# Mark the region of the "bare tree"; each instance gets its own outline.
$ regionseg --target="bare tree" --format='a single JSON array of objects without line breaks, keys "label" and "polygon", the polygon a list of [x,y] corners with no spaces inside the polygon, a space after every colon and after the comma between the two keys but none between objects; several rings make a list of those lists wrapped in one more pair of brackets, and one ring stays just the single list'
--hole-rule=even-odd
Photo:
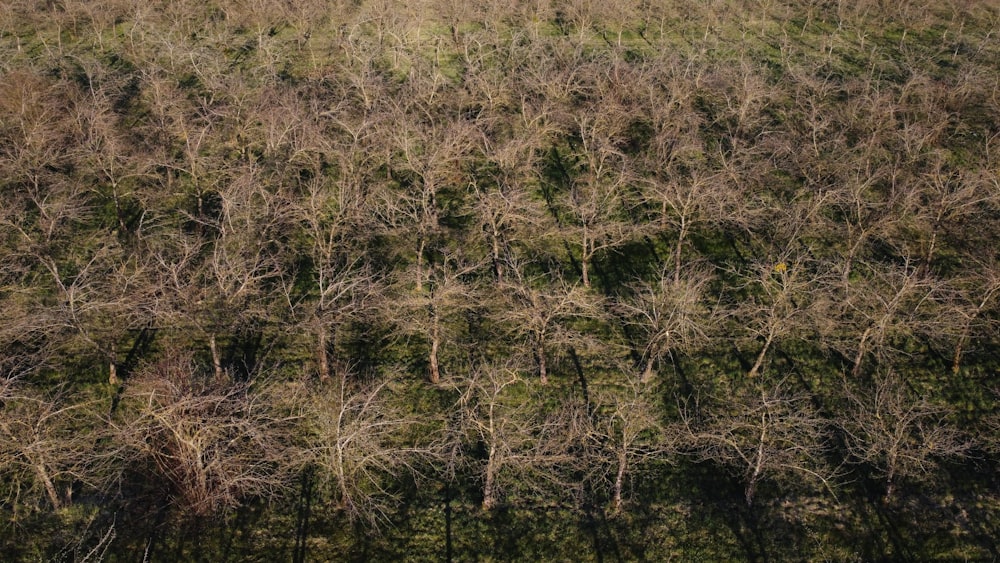
[{"label": "bare tree", "polygon": [[[360,218],[363,214],[362,195],[349,184],[329,186],[317,179],[308,183],[308,196],[295,207],[294,215],[302,224],[307,246],[304,250],[311,261],[303,272],[286,270],[283,281],[287,304],[293,316],[299,318],[315,340],[315,354],[320,380],[324,381],[331,378],[331,351],[335,345],[339,329],[364,311],[373,298],[375,278],[363,260],[357,239],[364,224]],[[308,275],[309,285],[304,291],[299,289],[301,278]],[[344,364],[334,357],[333,362],[339,371]]]},{"label": "bare tree", "polygon": [[390,400],[393,386],[391,379],[372,385],[352,385],[345,374],[317,385],[302,387],[294,392],[295,403],[301,408],[305,462],[318,470],[321,481],[328,483],[338,508],[351,520],[359,519],[374,525],[388,517],[388,512],[398,500],[392,484],[400,481],[403,472],[417,472],[417,463],[432,454],[432,442],[425,433],[423,443],[411,442],[412,437],[420,434],[413,429],[427,424],[401,412]]},{"label": "bare tree", "polygon": [[676,270],[672,274],[669,265],[660,270],[659,277],[651,282],[640,281],[632,284],[630,294],[618,301],[616,307],[624,316],[625,322],[636,328],[641,335],[645,346],[643,352],[644,366],[640,381],[647,384],[654,376],[658,364],[668,357],[674,363],[676,353],[689,353],[708,343],[710,331],[716,321],[715,312],[706,301],[708,288],[713,276],[708,269],[695,267],[687,270],[681,277]]},{"label": "bare tree", "polygon": [[286,487],[291,469],[288,439],[296,416],[273,411],[266,397],[246,384],[220,380],[203,372],[189,354],[177,353],[142,368],[128,381],[112,423],[120,453],[132,468],[145,473],[136,477],[154,476],[161,479],[171,502],[184,512],[199,516],[237,507],[250,498],[274,496]]},{"label": "bare tree", "polygon": [[155,287],[151,282],[151,266],[144,262],[145,258],[135,254],[129,257],[115,240],[106,241],[89,256],[80,256],[71,261],[59,261],[48,256],[40,257],[39,261],[51,277],[60,299],[59,304],[51,314],[61,325],[70,330],[75,340],[98,352],[108,368],[108,382],[113,385],[120,383],[118,370],[123,359],[120,347],[129,341],[129,336],[139,334],[150,325],[153,312],[151,301]]},{"label": "bare tree", "polygon": [[261,172],[252,165],[247,165],[214,197],[218,209],[201,217],[192,217],[198,227],[192,232],[181,225],[161,231],[150,244],[156,265],[157,286],[164,296],[157,305],[157,316],[165,326],[183,328],[201,336],[208,346],[216,377],[224,380],[223,339],[234,337],[247,330],[252,331],[271,314],[270,309],[275,305],[279,277],[286,269],[283,263],[286,235],[294,230],[289,226],[291,207],[281,192],[272,192],[260,176]]},{"label": "bare tree", "polygon": [[146,185],[153,179],[152,166],[156,160],[147,151],[150,147],[136,142],[128,128],[113,107],[127,96],[127,84],[122,78],[111,76],[105,69],[98,67],[88,79],[90,86],[89,94],[72,109],[80,128],[81,146],[77,147],[80,168],[91,187],[95,202],[113,210],[113,220],[109,217],[100,217],[122,241],[141,236],[145,226],[147,209],[158,197],[149,194]]},{"label": "bare tree", "polygon": [[480,270],[483,266],[482,262],[466,258],[461,250],[439,254],[440,263],[422,269],[423,283],[416,289],[408,283],[416,266],[402,271],[403,279],[397,283],[394,298],[384,299],[380,303],[386,318],[396,323],[402,336],[409,337],[415,336],[427,344],[426,356],[429,382],[438,384],[444,371],[441,360],[445,345],[458,339],[463,330],[462,315],[481,306],[479,290],[475,283],[467,279],[471,274]]},{"label": "bare tree", "polygon": [[531,197],[530,186],[537,181],[539,160],[549,133],[543,117],[526,115],[519,122],[503,117],[480,117],[476,122],[483,137],[483,155],[487,160],[483,170],[470,179],[470,191],[474,197],[470,205],[475,211],[482,225],[482,231],[497,281],[503,283],[505,276],[505,267],[519,247],[528,247],[547,238],[551,230],[551,225],[538,202]]},{"label": "bare tree", "polygon": [[923,476],[930,473],[940,459],[964,457],[971,446],[970,440],[948,421],[949,409],[916,396],[910,385],[893,371],[876,374],[873,388],[853,390],[845,383],[849,408],[840,424],[847,437],[847,446],[854,463],[871,463],[885,478],[885,501],[892,499],[900,479]]},{"label": "bare tree", "polygon": [[957,169],[946,163],[944,155],[934,154],[930,157],[929,170],[916,180],[913,188],[921,204],[915,207],[913,229],[918,243],[914,249],[920,259],[921,268],[930,272],[940,251],[950,251],[949,242],[953,247],[960,235],[962,225],[979,222],[984,215],[990,213],[988,203],[997,196],[991,193],[994,189],[978,170],[968,171]]},{"label": "bare tree", "polygon": [[[453,382],[460,395],[455,408],[455,437],[474,473],[481,481],[484,511],[492,509],[515,487],[525,487],[531,490],[543,490],[559,482],[557,467],[569,460],[566,445],[567,435],[564,430],[565,419],[545,415],[517,372],[516,365],[486,364],[474,368],[467,378]],[[476,449],[483,451],[480,456],[472,456]]]},{"label": "bare tree", "polygon": [[396,189],[387,189],[381,193],[377,213],[392,232],[413,245],[415,284],[418,291],[423,291],[426,275],[426,265],[442,247],[442,239],[447,232],[444,223],[455,212],[449,208],[461,205],[461,197],[468,182],[462,169],[462,159],[467,157],[474,146],[472,139],[473,129],[466,122],[455,119],[437,121],[431,113],[421,117],[420,112],[430,112],[434,96],[441,93],[434,86],[425,86],[408,93],[427,105],[414,108],[398,107],[384,134],[392,140],[392,149],[397,156],[397,168],[393,170]]},{"label": "bare tree", "polygon": [[[887,130],[896,126],[890,122],[894,110],[885,104],[892,104],[881,96],[863,90],[857,93],[859,107],[849,107],[848,114],[833,124],[849,130],[861,129],[860,134],[866,137],[855,147],[843,146],[838,139],[832,149],[837,156],[821,169],[834,177],[829,189],[829,209],[836,213],[837,238],[844,246],[840,252],[842,285],[846,286],[858,276],[853,275],[857,263],[871,261],[873,242],[890,238],[899,228],[901,220],[911,214],[914,203],[912,190],[900,189],[906,184],[900,177],[903,171],[901,164],[887,157]],[[888,185],[893,189],[882,189]]]},{"label": "bare tree", "polygon": [[664,424],[654,396],[642,383],[625,375],[626,384],[616,387],[603,387],[592,395],[593,409],[592,423],[588,425],[586,436],[594,456],[592,470],[598,484],[610,491],[612,511],[619,513],[624,505],[628,481],[641,474],[649,463],[667,460],[667,456],[676,449],[676,438]]},{"label": "bare tree", "polygon": [[827,306],[825,294],[816,290],[822,287],[825,274],[821,264],[802,255],[785,252],[776,259],[760,261],[754,264],[745,289],[747,293],[734,312],[753,340],[761,342],[760,348],[747,375],[752,378],[759,374],[772,347],[786,338],[802,338],[815,327]]},{"label": "bare tree", "polygon": [[[11,303],[11,313],[19,311],[30,316],[21,317],[19,340],[42,337],[56,348],[95,351],[108,368],[110,382],[118,382],[119,347],[130,332],[144,326],[145,300],[151,286],[145,281],[149,268],[142,257],[129,253],[121,242],[126,236],[126,199],[132,197],[124,185],[144,168],[140,158],[133,159],[115,130],[110,108],[111,85],[106,91],[92,86],[86,96],[60,84],[49,84],[32,77],[14,75],[5,95],[10,106],[1,109],[6,125],[0,134],[12,143],[0,153],[0,168],[8,184],[0,222],[7,250],[0,262],[21,299]],[[100,207],[107,195],[114,211],[102,215]]]},{"label": "bare tree", "polygon": [[931,325],[928,320],[934,318],[932,312],[936,307],[935,295],[943,289],[938,281],[922,273],[922,268],[912,265],[908,259],[900,266],[889,266],[878,264],[866,264],[866,276],[863,282],[851,284],[850,289],[839,304],[838,316],[843,326],[850,331],[846,336],[846,342],[833,344],[842,348],[846,356],[852,358],[852,374],[856,376],[860,374],[866,358],[872,353],[880,364],[890,360],[898,353],[900,344],[907,339],[926,331]]},{"label": "bare tree", "polygon": [[[605,113],[598,115],[582,115],[577,118],[577,126],[581,141],[580,154],[576,155],[579,160],[579,170],[567,170],[569,187],[561,202],[569,222],[567,230],[571,231],[580,250],[580,266],[583,286],[591,287],[590,267],[597,253],[623,245],[636,236],[637,230],[629,219],[628,208],[634,204],[626,195],[628,174],[624,156],[615,144],[618,140],[614,138],[622,124],[606,124]],[[608,120],[621,117],[615,115]]]},{"label": "bare tree", "polygon": [[964,355],[977,336],[984,340],[996,333],[996,316],[988,314],[995,309],[998,295],[1000,295],[1000,265],[989,259],[968,264],[966,271],[952,279],[945,290],[947,306],[938,315],[954,315],[955,326],[952,330],[953,343],[951,368],[954,375],[959,373]]},{"label": "bare tree", "polygon": [[507,275],[507,264],[516,259],[515,250],[517,244],[533,240],[540,232],[544,232],[544,222],[541,212],[530,201],[528,194],[518,186],[500,185],[491,188],[474,183],[473,188],[475,196],[474,207],[482,225],[482,229],[496,282],[500,284],[505,282]]},{"label": "bare tree", "polygon": [[735,472],[744,483],[744,495],[747,506],[752,505],[758,486],[764,479],[781,475],[804,475],[818,480],[828,487],[834,473],[827,465],[824,456],[827,439],[826,423],[816,411],[807,395],[790,391],[786,380],[772,384],[750,384],[733,389],[724,397],[712,397],[707,405],[697,401],[682,403],[681,420],[685,435],[681,446],[698,460],[714,462]]},{"label": "bare tree", "polygon": [[679,284],[683,268],[683,257],[685,248],[691,235],[705,218],[709,208],[716,205],[716,201],[721,195],[720,190],[712,189],[712,184],[719,179],[708,176],[702,176],[697,170],[690,179],[678,179],[673,177],[666,179],[650,178],[645,181],[647,185],[643,198],[645,202],[655,214],[653,225],[662,228],[667,227],[676,233],[673,248],[671,252],[673,260],[673,280]]},{"label": "bare tree", "polygon": [[108,475],[99,469],[101,456],[94,449],[101,428],[99,412],[94,403],[61,391],[46,394],[33,389],[18,380],[5,377],[0,380],[0,473],[4,478],[4,492],[10,505],[16,510],[20,507],[33,505],[43,497],[53,509],[59,509],[73,502],[74,486],[84,485],[101,491],[101,480]]},{"label": "bare tree", "polygon": [[574,333],[565,323],[573,319],[596,318],[602,314],[598,299],[581,287],[568,284],[559,278],[546,281],[543,277],[529,277],[523,273],[523,267],[513,263],[510,268],[517,276],[499,287],[502,294],[498,297],[506,302],[501,310],[495,314],[505,324],[510,332],[525,340],[534,356],[540,381],[543,385],[548,382],[549,358],[552,348],[573,342]]}]

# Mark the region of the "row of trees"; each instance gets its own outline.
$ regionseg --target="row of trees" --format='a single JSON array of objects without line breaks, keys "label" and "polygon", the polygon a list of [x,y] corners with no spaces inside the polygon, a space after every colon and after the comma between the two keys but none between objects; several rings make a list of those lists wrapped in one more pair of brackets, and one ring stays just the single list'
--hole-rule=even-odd
[{"label": "row of trees", "polygon": [[748,507],[762,481],[782,476],[809,481],[835,495],[849,468],[829,464],[835,438],[844,439],[848,463],[869,465],[883,476],[885,499],[890,500],[898,480],[927,474],[938,459],[964,455],[973,443],[945,419],[946,410],[916,397],[892,374],[879,378],[870,397],[850,392],[841,423],[833,427],[808,397],[786,381],[723,390],[728,394],[699,395],[681,403],[675,423],[666,423],[654,396],[636,379],[618,387],[602,386],[584,400],[568,396],[554,407],[522,378],[515,365],[482,364],[448,386],[453,400],[435,416],[403,411],[394,399],[392,381],[360,386],[341,379],[323,384],[266,382],[253,385],[217,379],[183,355],[148,366],[130,378],[110,418],[92,404],[68,394],[44,394],[8,379],[3,390],[3,460],[12,517],[42,501],[59,510],[83,497],[118,489],[128,503],[146,503],[154,513],[171,506],[188,515],[203,516],[238,507],[249,499],[288,495],[303,472],[321,480],[339,511],[374,524],[391,512],[403,472],[419,480],[453,480],[460,476],[479,483],[482,508],[489,509],[506,498],[544,498],[569,505],[604,498],[614,513],[621,511],[635,477],[684,456],[720,464],[742,482]]},{"label": "row of trees", "polygon": [[803,13],[781,3],[603,11],[581,2],[466,7],[464,3],[407,11],[377,1],[348,6],[168,2],[142,8],[111,1],[42,8],[14,2],[0,25],[0,301],[6,321],[0,329],[0,460],[7,511],[16,519],[41,507],[146,502],[203,517],[257,498],[292,497],[291,486],[318,477],[343,513],[371,521],[387,515],[409,485],[444,479],[473,484],[481,507],[541,498],[578,506],[605,502],[620,512],[638,475],[665,475],[691,460],[715,463],[738,477],[747,506],[770,479],[836,497],[851,480],[878,476],[885,500],[941,460],[997,448],[990,373],[996,370],[998,266],[998,105],[991,11],[956,7],[945,22],[970,21],[969,27],[940,35],[929,22],[878,9],[813,6]]}]

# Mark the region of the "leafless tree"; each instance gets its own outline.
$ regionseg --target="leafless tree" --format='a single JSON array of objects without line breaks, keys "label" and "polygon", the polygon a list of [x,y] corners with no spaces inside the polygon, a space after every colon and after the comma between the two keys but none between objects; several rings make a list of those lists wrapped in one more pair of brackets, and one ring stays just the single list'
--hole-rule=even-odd
[{"label": "leafless tree", "polygon": [[987,343],[996,333],[996,316],[989,313],[996,308],[997,298],[1000,293],[1000,265],[987,258],[981,261],[976,260],[966,264],[965,271],[953,278],[944,290],[946,305],[939,314],[953,316],[954,325],[949,336],[953,338],[951,369],[954,374],[958,374],[961,368],[963,356],[967,350],[978,338]]},{"label": "leafless tree", "polygon": [[856,376],[860,374],[866,358],[873,353],[878,363],[884,363],[897,355],[899,345],[907,339],[927,331],[934,316],[931,312],[937,309],[936,296],[943,288],[938,281],[924,274],[920,268],[907,261],[902,266],[891,266],[876,264],[867,265],[865,278],[860,282],[851,284],[850,289],[839,305],[839,318],[848,331],[845,342],[837,344],[852,361],[852,374]]},{"label": "leafless tree", "polygon": [[645,345],[643,352],[644,366],[640,382],[648,383],[654,375],[658,364],[666,358],[676,362],[675,354],[692,352],[700,346],[707,344],[713,325],[717,322],[715,310],[707,301],[708,284],[712,281],[712,273],[703,267],[690,268],[681,276],[667,265],[660,272],[658,278],[650,282],[641,281],[633,284],[630,293],[618,301],[616,308],[622,312],[625,322],[639,330]]},{"label": "leafless tree", "polygon": [[455,119],[435,121],[428,125],[425,121],[434,119],[433,114],[421,115],[415,112],[430,112],[434,96],[440,94],[433,86],[427,86],[408,93],[426,104],[415,108],[397,107],[392,123],[383,124],[392,128],[384,133],[392,142],[392,149],[397,156],[396,189],[388,189],[381,193],[377,213],[392,232],[413,245],[415,285],[422,292],[426,275],[426,264],[430,255],[441,250],[441,238],[446,232],[442,221],[450,214],[446,206],[455,204],[458,199],[449,203],[445,198],[459,198],[468,182],[462,169],[462,159],[468,156],[474,145],[472,139],[473,129],[465,122]]},{"label": "leafless tree", "polygon": [[270,191],[253,165],[247,165],[217,195],[218,213],[191,218],[207,230],[196,229],[192,233],[182,225],[162,230],[150,244],[156,267],[157,285],[163,297],[156,305],[157,316],[164,325],[193,331],[207,341],[216,377],[224,380],[223,339],[234,336],[269,317],[279,285],[277,281],[284,270],[283,255],[285,236],[293,230],[289,227],[291,207],[282,193]]},{"label": "leafless tree", "polygon": [[499,283],[504,281],[507,262],[515,258],[516,249],[529,248],[550,237],[553,226],[541,207],[531,196],[531,186],[538,181],[540,155],[544,150],[549,131],[543,116],[532,116],[529,109],[529,113],[516,121],[504,116],[481,116],[476,122],[482,137],[482,152],[487,162],[480,174],[470,179],[470,191],[473,198],[470,204],[478,216],[489,255],[493,263],[494,276]]},{"label": "leafless tree", "polygon": [[590,269],[593,260],[598,253],[623,245],[636,236],[637,230],[629,219],[628,208],[633,204],[626,195],[628,173],[624,157],[616,145],[617,123],[605,123],[606,119],[603,113],[599,115],[582,115],[577,118],[577,127],[582,143],[578,154],[580,170],[567,170],[569,187],[561,202],[569,224],[565,229],[573,233],[574,242],[580,249],[580,266],[583,285],[589,288],[591,284]]},{"label": "leafless tree", "polygon": [[690,179],[671,178],[667,179],[648,178],[643,199],[655,214],[652,225],[662,228],[666,227],[676,233],[672,252],[674,282],[679,284],[684,264],[683,257],[690,236],[704,219],[709,207],[716,205],[714,201],[720,194],[711,187],[716,180],[710,176],[703,177],[696,170]]},{"label": "leafless tree", "polygon": [[433,456],[433,440],[413,429],[432,426],[406,414],[391,402],[393,384],[391,378],[372,385],[352,385],[346,373],[316,385],[305,385],[293,390],[294,402],[301,410],[301,424],[304,435],[303,453],[305,463],[317,469],[321,482],[327,483],[339,509],[351,520],[358,519],[376,525],[388,517],[388,513],[399,498],[392,485],[401,479],[403,472],[417,473],[420,464]]},{"label": "leafless tree", "polygon": [[485,187],[474,183],[473,188],[475,199],[473,204],[482,224],[482,230],[488,250],[495,280],[501,284],[505,282],[507,275],[507,264],[516,259],[516,246],[537,239],[539,234],[547,230],[543,214],[530,200],[526,191],[516,186]]},{"label": "leafless tree", "polygon": [[753,340],[763,342],[747,375],[752,378],[759,374],[773,346],[786,338],[805,338],[829,304],[824,300],[828,297],[817,289],[823,287],[824,272],[823,265],[805,256],[786,251],[774,259],[755,262],[747,277],[746,295],[733,313]]},{"label": "leafless tree", "polygon": [[105,205],[109,202],[114,212],[114,232],[125,241],[130,236],[141,237],[144,229],[146,208],[159,197],[147,194],[146,185],[154,179],[151,168],[155,161],[147,146],[136,142],[131,131],[123,124],[115,109],[115,104],[127,97],[127,84],[124,79],[112,75],[98,65],[88,78],[90,89],[72,109],[82,142],[77,149],[80,169],[84,174],[96,201]]},{"label": "leafless tree", "polygon": [[576,319],[600,317],[602,313],[598,299],[582,287],[569,284],[559,278],[548,280],[542,277],[530,277],[523,272],[524,267],[514,262],[509,269],[517,276],[499,287],[501,293],[498,297],[506,301],[502,309],[496,313],[498,320],[505,324],[510,332],[525,340],[534,356],[540,381],[543,385],[548,382],[549,356],[553,348],[571,343],[574,335],[566,322]]},{"label": "leafless tree", "polygon": [[949,238],[953,241],[963,225],[979,222],[984,214],[990,214],[990,201],[996,197],[991,192],[994,188],[977,170],[971,171],[956,170],[945,162],[945,156],[936,153],[930,156],[928,166],[929,170],[916,180],[913,187],[921,204],[915,206],[912,230],[915,234],[917,244],[913,251],[919,257],[921,266],[924,270],[931,270],[940,251],[949,252]]},{"label": "leafless tree", "polygon": [[641,474],[649,463],[668,460],[668,456],[677,449],[677,437],[673,436],[669,427],[665,425],[653,394],[639,381],[626,375],[624,385],[603,387],[592,395],[593,407],[592,423],[587,426],[586,438],[594,456],[591,467],[598,484],[610,492],[612,510],[618,514],[624,506],[628,481]]},{"label": "leafless tree", "polygon": [[101,458],[95,451],[98,435],[103,427],[100,423],[99,408],[94,402],[59,391],[48,394],[36,390],[15,379],[4,377],[0,382],[0,475],[3,475],[6,500],[14,509],[35,504],[43,497],[54,510],[72,504],[74,487],[82,485],[101,491],[103,478],[107,476],[99,467]]},{"label": "leafless tree", "polygon": [[872,389],[854,389],[845,383],[849,407],[840,424],[847,436],[847,444],[853,463],[871,463],[885,478],[885,501],[892,499],[900,479],[918,477],[930,473],[938,460],[965,456],[972,442],[948,421],[949,409],[917,396],[910,385],[893,371],[876,374]]},{"label": "leafless tree", "polygon": [[[282,272],[285,301],[294,318],[298,319],[315,339],[315,352],[320,380],[331,379],[331,351],[335,345],[339,329],[373,305],[376,279],[362,258],[359,238],[364,227],[362,195],[349,183],[330,186],[319,180],[308,182],[308,197],[296,205],[292,214],[302,223],[310,263],[305,273],[286,269]],[[298,286],[304,274],[308,274],[309,286],[300,296]],[[335,366],[343,366],[335,357],[333,361]]]},{"label": "leafless tree", "polygon": [[180,352],[144,367],[126,382],[120,405],[111,422],[120,453],[131,467],[162,479],[171,503],[187,514],[202,516],[237,507],[250,498],[274,496],[285,488],[294,465],[286,462],[296,458],[289,453],[289,440],[297,415],[273,411],[266,396],[247,384],[220,380],[202,371],[189,354]]},{"label": "leafless tree", "polygon": [[444,344],[455,340],[462,330],[461,315],[480,306],[479,298],[480,292],[476,285],[466,279],[471,273],[481,270],[483,263],[465,257],[462,251],[448,252],[440,254],[440,263],[427,268],[423,266],[423,282],[416,289],[407,282],[412,274],[412,268],[404,271],[404,279],[396,284],[397,298],[381,301],[385,317],[397,323],[401,335],[414,336],[424,341],[428,347],[427,356],[428,377],[431,383],[439,383],[442,375],[441,358]]},{"label": "leafless tree", "polygon": [[[453,441],[457,441],[464,459],[481,482],[483,497],[482,506],[485,511],[496,507],[513,489],[520,487],[551,492],[553,483],[563,487],[557,468],[568,461],[567,436],[562,426],[567,420],[558,416],[548,416],[539,410],[539,405],[518,373],[515,365],[487,364],[474,367],[467,377],[453,382],[460,396],[455,406]],[[479,448],[483,453],[478,456],[473,453]]]},{"label": "leafless tree", "polygon": [[152,316],[151,297],[155,289],[151,282],[151,268],[141,255],[126,256],[116,240],[108,240],[88,256],[77,256],[73,261],[57,260],[48,256],[40,257],[39,261],[54,282],[56,294],[60,296],[59,304],[49,315],[69,332],[70,341],[75,340],[98,352],[108,367],[108,379],[111,384],[119,383],[118,369],[123,358],[120,348],[130,334],[138,333],[150,325]]},{"label": "leafless tree", "polygon": [[[3,133],[13,144],[0,155],[0,167],[9,185],[0,219],[7,250],[1,264],[22,298],[10,303],[12,313],[21,312],[18,340],[43,338],[56,348],[80,350],[81,346],[99,354],[109,369],[109,380],[117,382],[118,348],[129,332],[143,325],[144,298],[152,287],[144,281],[149,270],[142,257],[126,253],[118,234],[124,235],[123,183],[138,172],[127,172],[131,161],[109,121],[107,92],[93,89],[84,96],[61,84],[48,84],[28,76],[13,76],[7,92],[11,106],[1,110],[7,118]],[[105,195],[104,188],[109,188],[116,218],[104,229],[82,229],[82,225],[102,219],[97,208]],[[37,290],[46,287],[46,296]]]},{"label": "leafless tree", "polygon": [[711,461],[734,471],[744,482],[744,495],[747,506],[752,505],[759,484],[765,479],[783,475],[802,475],[816,479],[829,488],[835,472],[828,467],[823,455],[828,441],[826,423],[813,406],[808,396],[790,390],[786,380],[770,384],[753,383],[732,389],[725,397],[710,397],[708,404],[693,399],[682,404],[681,421],[685,435],[681,446],[698,460]]}]

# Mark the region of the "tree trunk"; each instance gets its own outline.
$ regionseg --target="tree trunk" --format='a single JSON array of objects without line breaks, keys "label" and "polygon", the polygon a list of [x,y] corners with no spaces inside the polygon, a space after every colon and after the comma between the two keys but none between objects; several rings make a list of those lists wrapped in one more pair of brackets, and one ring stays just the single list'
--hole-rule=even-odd
[{"label": "tree trunk", "polygon": [[853,244],[849,250],[845,261],[844,268],[841,275],[843,285],[846,291],[850,284],[850,277],[853,270],[853,263],[857,254],[867,237],[866,233],[862,232],[857,241]]},{"label": "tree trunk", "polygon": [[546,353],[543,345],[539,344],[536,347],[536,358],[538,363],[539,377],[541,384],[548,384]]},{"label": "tree trunk", "polygon": [[426,243],[422,236],[418,246],[416,258],[417,259],[416,270],[416,288],[418,293],[422,293],[424,288],[424,256],[423,256]]},{"label": "tree trunk", "polygon": [[686,221],[682,215],[681,219],[681,223],[674,253],[674,260],[675,264],[674,273],[674,283],[679,285],[682,262],[682,253],[683,243],[686,237],[686,232],[687,228]]},{"label": "tree trunk", "polygon": [[767,413],[761,415],[762,428],[752,474],[749,479],[745,491],[745,500],[748,507],[752,506],[755,494],[757,484],[763,472],[765,453],[764,449],[767,438]]},{"label": "tree trunk", "polygon": [[35,465],[35,472],[38,478],[42,483],[48,497],[54,509],[60,509],[63,504],[43,462],[40,462]]},{"label": "tree trunk", "polygon": [[327,352],[327,347],[328,337],[325,329],[321,328],[318,332],[318,340],[316,353],[317,357],[320,380],[324,382],[330,380],[330,373],[329,360]]},{"label": "tree trunk", "polygon": [[645,368],[641,377],[641,383],[645,384],[650,382],[653,378],[655,374],[655,365],[656,359],[651,354],[647,359],[646,363]]},{"label": "tree trunk", "polygon": [[503,281],[503,273],[500,255],[500,248],[498,234],[494,231],[492,238],[492,258],[496,282],[501,284]]},{"label": "tree trunk", "polygon": [[110,347],[109,374],[109,384],[113,386],[120,384],[120,380],[118,376],[116,363],[117,351],[117,346],[113,341]]},{"label": "tree trunk", "polygon": [[883,498],[883,503],[888,503],[892,498],[894,494],[895,485],[894,478],[894,464],[890,463],[886,478],[886,489],[885,494]]},{"label": "tree trunk", "polygon": [[440,382],[440,372],[438,355],[439,343],[439,339],[434,338],[431,344],[431,348],[429,357],[430,371],[430,382],[436,384]]},{"label": "tree trunk", "polygon": [[988,304],[997,288],[995,287],[989,290],[981,301],[976,309],[967,320],[957,341],[955,346],[952,365],[952,371],[955,375],[959,372],[961,359],[966,344],[967,344],[974,321]]},{"label": "tree trunk", "polygon": [[212,357],[215,377],[217,381],[221,381],[224,379],[224,375],[222,366],[221,357],[219,353],[215,334],[214,333],[210,335],[209,342],[210,350]]},{"label": "tree trunk", "polygon": [[967,330],[962,332],[962,334],[957,341],[954,350],[952,365],[952,373],[957,375],[960,370],[962,353],[967,339]]},{"label": "tree trunk", "polygon": [[746,486],[745,491],[745,501],[747,506],[750,507],[752,506],[756,488],[757,482],[757,477],[753,476]]},{"label": "tree trunk", "polygon": [[757,376],[765,358],[770,346],[773,341],[773,332],[768,335],[768,336],[763,347],[758,355],[754,364],[748,374],[749,379]]},{"label": "tree trunk", "polygon": [[618,467],[614,484],[613,501],[613,510],[615,514],[620,513],[622,506],[622,492],[624,484],[624,478],[627,467],[627,459],[624,452],[620,452],[618,458]]},{"label": "tree trunk", "polygon": [[431,329],[431,346],[428,359],[429,363],[429,379],[431,383],[436,384],[440,382],[440,371],[438,353],[440,345],[440,334],[438,322],[435,315]]},{"label": "tree trunk", "polygon": [[494,465],[495,451],[493,447],[490,446],[484,479],[483,500],[482,506],[483,510],[491,510],[495,504],[494,492],[495,484],[495,469]]},{"label": "tree trunk", "polygon": [[936,247],[937,231],[937,220],[932,228],[931,237],[927,249],[925,253],[923,262],[921,265],[921,269],[924,274],[929,273],[933,260],[933,258]]},{"label": "tree trunk", "polygon": [[871,332],[872,328],[868,326],[862,335],[857,353],[855,357],[852,372],[852,377],[857,377],[860,373],[863,358],[866,351],[866,344]]}]

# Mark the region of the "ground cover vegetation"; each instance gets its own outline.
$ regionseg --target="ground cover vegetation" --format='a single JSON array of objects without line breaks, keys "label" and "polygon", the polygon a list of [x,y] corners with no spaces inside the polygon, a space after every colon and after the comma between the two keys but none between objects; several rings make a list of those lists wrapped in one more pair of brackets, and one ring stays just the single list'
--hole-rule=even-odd
[{"label": "ground cover vegetation", "polygon": [[706,2],[281,0],[9,0],[0,5],[0,556],[9,561],[186,560],[979,560],[1000,558],[1000,355],[1000,8],[994,2],[714,0]]}]

